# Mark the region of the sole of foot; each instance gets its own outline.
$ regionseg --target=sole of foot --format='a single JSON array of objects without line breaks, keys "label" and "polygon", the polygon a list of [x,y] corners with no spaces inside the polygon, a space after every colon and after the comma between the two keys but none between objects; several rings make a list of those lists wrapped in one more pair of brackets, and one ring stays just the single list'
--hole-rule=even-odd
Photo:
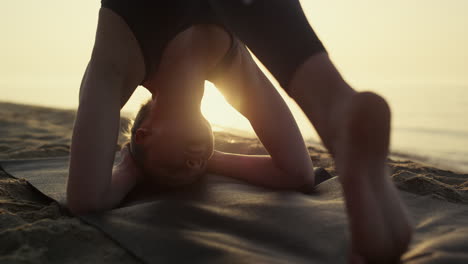
[{"label": "sole of foot", "polygon": [[351,254],[355,257],[365,259],[365,263],[399,263],[400,256],[406,251],[411,239],[412,230],[411,225],[406,209],[399,196],[398,192],[390,179],[386,161],[389,150],[390,132],[390,122],[391,118],[389,106],[383,98],[371,92],[362,92],[354,95],[344,118],[344,128],[335,152],[335,158],[337,169],[344,193],[351,232]]}]

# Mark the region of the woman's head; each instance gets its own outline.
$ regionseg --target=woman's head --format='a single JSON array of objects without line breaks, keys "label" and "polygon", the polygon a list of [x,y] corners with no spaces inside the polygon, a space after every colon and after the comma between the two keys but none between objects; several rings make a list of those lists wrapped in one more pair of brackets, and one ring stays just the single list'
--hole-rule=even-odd
[{"label": "woman's head", "polygon": [[156,100],[150,100],[141,107],[136,117],[131,130],[131,134],[130,149],[133,157],[147,175],[160,184],[165,185],[178,185],[190,183],[194,181],[204,172],[207,161],[211,156],[213,152],[213,136],[210,124],[206,120],[200,113],[182,114],[177,114],[169,113],[163,109],[158,107]]}]

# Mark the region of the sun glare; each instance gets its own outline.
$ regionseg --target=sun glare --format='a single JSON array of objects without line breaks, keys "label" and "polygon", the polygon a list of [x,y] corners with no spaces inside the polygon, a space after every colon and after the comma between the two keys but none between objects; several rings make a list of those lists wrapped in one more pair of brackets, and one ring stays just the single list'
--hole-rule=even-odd
[{"label": "sun glare", "polygon": [[243,130],[247,132],[254,132],[248,120],[239,113],[226,101],[224,97],[211,82],[205,82],[205,91],[202,103],[201,109],[203,114],[208,121],[216,127],[217,126],[225,128],[232,128],[238,130]]}]

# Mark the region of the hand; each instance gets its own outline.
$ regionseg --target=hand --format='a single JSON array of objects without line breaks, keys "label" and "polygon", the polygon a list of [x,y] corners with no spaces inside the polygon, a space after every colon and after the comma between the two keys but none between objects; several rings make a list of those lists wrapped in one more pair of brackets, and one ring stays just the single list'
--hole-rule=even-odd
[{"label": "hand", "polygon": [[120,150],[121,160],[114,168],[113,171],[113,175],[119,175],[121,176],[126,175],[126,177],[130,176],[132,178],[136,179],[137,182],[141,180],[143,178],[143,174],[141,169],[137,164],[133,158],[130,152],[129,146],[129,142]]}]

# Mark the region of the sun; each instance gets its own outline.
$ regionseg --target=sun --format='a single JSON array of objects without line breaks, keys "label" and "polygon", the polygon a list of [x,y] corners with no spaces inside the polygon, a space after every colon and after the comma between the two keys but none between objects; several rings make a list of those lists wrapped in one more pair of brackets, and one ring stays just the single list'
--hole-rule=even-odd
[{"label": "sun", "polygon": [[[202,113],[207,120],[213,125],[213,129],[216,131],[233,129],[236,133],[241,133],[246,136],[253,135],[254,133],[249,121],[239,113],[227,102],[223,96],[213,84],[207,81],[205,84],[205,89],[204,96],[202,100],[201,109]],[[125,115],[133,118],[141,107],[142,103],[146,102],[151,97],[151,93],[146,88],[139,86],[133,94],[130,99],[122,110]]]},{"label": "sun", "polygon": [[205,89],[204,96],[202,100],[201,110],[206,119],[212,124],[213,124],[215,129],[229,130],[229,128],[245,131],[247,133],[253,133],[253,130],[248,120],[244,117],[238,112],[228,103],[224,97],[213,84],[209,82],[205,82]]},{"label": "sun", "polygon": [[[212,124],[214,131],[228,131],[242,136],[251,137],[255,137],[255,133],[249,121],[238,112],[227,102],[223,96],[213,84],[207,81],[205,84],[205,89],[204,96],[202,100],[201,110],[206,119]],[[290,108],[303,134],[307,138],[319,139],[317,135],[307,119],[300,109],[284,92],[280,89],[278,90]],[[134,118],[141,106],[141,104],[151,97],[151,93],[144,88],[140,86],[136,90],[128,102],[122,110],[125,114],[131,118]]]}]

